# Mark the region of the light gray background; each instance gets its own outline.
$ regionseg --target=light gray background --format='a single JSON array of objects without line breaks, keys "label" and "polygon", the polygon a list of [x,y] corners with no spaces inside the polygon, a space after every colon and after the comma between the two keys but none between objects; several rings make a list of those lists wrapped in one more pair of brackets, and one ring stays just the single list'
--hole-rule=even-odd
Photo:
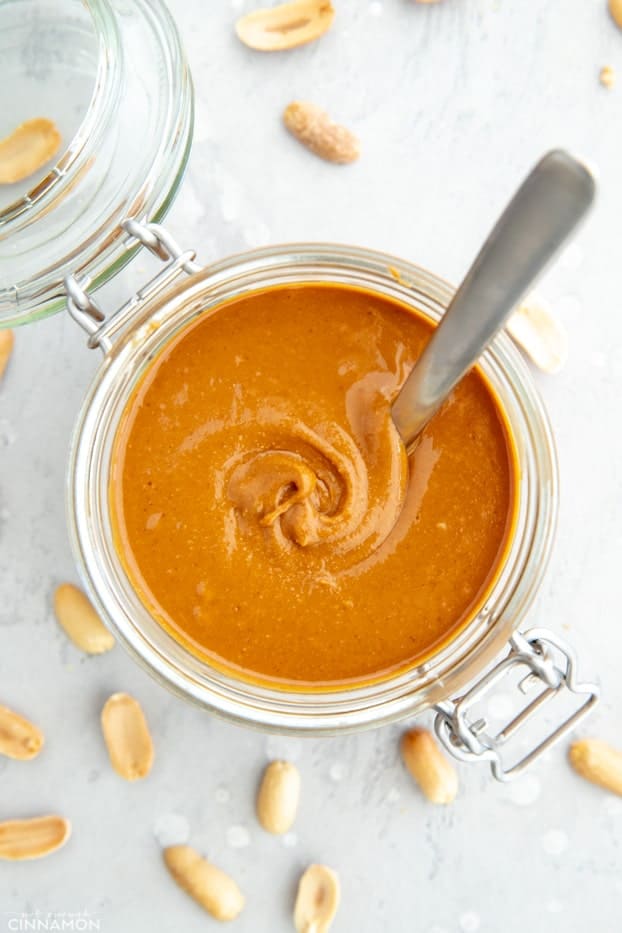
[{"label": "light gray background", "polygon": [[[0,760],[0,819],[56,811],[71,817],[75,833],[65,849],[45,861],[0,865],[0,930],[8,927],[9,911],[90,911],[106,933],[196,932],[218,926],[168,880],[153,832],[188,821],[191,842],[236,877],[247,896],[247,908],[233,928],[243,933],[292,930],[291,912],[297,876],[309,861],[322,860],[339,871],[344,894],[334,933],[504,933],[620,930],[622,802],[580,781],[568,768],[562,747],[510,789],[493,783],[484,767],[462,767],[460,797],[450,809],[436,808],[422,800],[397,758],[398,727],[335,740],[279,741],[221,723],[164,693],[118,649],[101,658],[85,658],[72,647],[51,617],[54,584],[76,578],[64,525],[64,478],[71,427],[98,359],[71,320],[59,317],[18,332],[15,354],[0,391],[0,701],[29,714],[46,731],[47,747],[33,763]],[[233,35],[233,20],[252,3],[171,0],[194,72],[198,124],[188,177],[167,225],[204,262],[252,245],[295,239],[332,239],[391,250],[457,282],[509,194],[535,159],[551,146],[565,145],[586,156],[599,170],[601,189],[597,211],[541,287],[570,332],[570,362],[557,378],[539,378],[559,444],[562,481],[561,517],[554,558],[530,620],[564,632],[580,651],[582,673],[600,675],[605,698],[587,730],[620,743],[622,629],[620,623],[622,560],[620,394],[622,390],[621,199],[622,36],[607,17],[604,0],[448,0],[430,8],[402,0],[337,0],[335,28],[318,43],[288,54],[263,56],[242,48]],[[157,756],[152,775],[143,784],[126,785],[110,769],[98,725],[99,710],[108,693],[126,689],[141,699],[153,730]],[[341,169],[316,160],[286,135],[279,114],[291,97],[313,99],[359,133],[363,145],[360,163]],[[253,798],[260,770],[274,753],[295,758],[303,774],[303,796],[294,834],[283,840],[265,835],[254,819]],[[140,260],[107,290],[111,307],[140,282]],[[621,84],[610,92],[598,85],[599,68],[618,65]]]}]

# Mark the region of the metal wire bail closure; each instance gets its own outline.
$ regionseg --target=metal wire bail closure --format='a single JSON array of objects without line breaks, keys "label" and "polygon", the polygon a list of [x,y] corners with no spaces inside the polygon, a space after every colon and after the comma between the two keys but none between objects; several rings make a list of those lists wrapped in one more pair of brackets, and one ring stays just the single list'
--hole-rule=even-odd
[{"label": "metal wire bail closure", "polygon": [[121,225],[128,235],[125,246],[129,250],[138,245],[143,246],[167,265],[120,308],[107,318],[88,290],[91,281],[87,278],[80,281],[72,274],[65,276],[64,284],[67,295],[67,304],[70,315],[89,334],[88,347],[93,348],[100,347],[105,353],[112,347],[111,332],[121,329],[136,310],[145,302],[165,290],[183,273],[190,275],[201,271],[201,265],[194,261],[196,254],[193,250],[183,251],[172,236],[158,224],[129,218]]},{"label": "metal wire bail closure", "polygon": [[[461,698],[436,705],[435,731],[441,742],[454,757],[464,761],[489,761],[494,778],[502,782],[511,780],[567,733],[592,710],[599,698],[600,688],[592,683],[579,683],[576,678],[576,654],[564,640],[549,630],[534,628],[523,634],[516,632],[510,639],[509,654],[489,670]],[[502,759],[501,751],[504,745],[543,705],[564,690],[578,696],[586,697],[579,707],[541,741],[514,764],[507,768]],[[522,667],[527,671],[517,686],[523,694],[539,686],[543,688],[513,719],[494,735],[489,734],[487,720],[480,718],[472,722],[468,711],[513,670]]]}]

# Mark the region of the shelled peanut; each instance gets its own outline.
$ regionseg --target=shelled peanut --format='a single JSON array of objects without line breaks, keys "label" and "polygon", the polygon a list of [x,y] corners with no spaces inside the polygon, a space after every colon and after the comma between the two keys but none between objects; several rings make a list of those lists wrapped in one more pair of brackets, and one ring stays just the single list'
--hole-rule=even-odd
[{"label": "shelled peanut", "polygon": [[101,717],[102,730],[112,766],[117,773],[127,781],[134,781],[146,777],[151,770],[154,757],[153,744],[145,716],[141,707],[137,700],[125,693],[116,693],[109,697],[102,710]]},{"label": "shelled peanut", "polygon": [[43,733],[33,723],[5,706],[0,706],[0,753],[13,759],[24,760],[32,759],[38,755],[44,743]]},{"label": "shelled peanut", "polygon": [[71,826],[68,820],[62,817],[53,815],[28,819],[5,821],[0,824],[0,859],[13,860],[28,860],[43,857],[55,851],[65,843],[71,834]]},{"label": "shelled peanut", "polygon": [[436,804],[449,804],[455,799],[458,788],[458,778],[455,768],[442,752],[434,738],[426,729],[414,728],[403,734],[401,742],[401,754],[407,769],[418,784],[427,799]]},{"label": "shelled peanut", "polygon": [[236,882],[227,874],[201,856],[195,849],[187,845],[179,845],[166,848],[163,855],[167,869],[179,886],[216,919],[226,921],[236,918],[244,907],[245,899]]},{"label": "shelled peanut", "polygon": [[9,135],[0,140],[0,184],[14,184],[32,175],[55,155],[61,145],[61,135],[54,122],[41,116],[26,121],[17,126]]},{"label": "shelled peanut", "polygon": [[301,877],[299,882],[294,912],[294,923],[297,933],[327,933],[337,912],[340,900],[340,885],[338,876],[334,871],[326,866],[318,864],[313,864],[307,868]]},{"label": "shelled peanut", "polygon": [[243,43],[253,49],[266,52],[287,50],[313,41],[321,37],[332,25],[335,12],[330,0],[295,0],[277,6],[259,9],[242,16],[236,23],[236,34]]},{"label": "shelled peanut", "polygon": [[608,5],[611,16],[614,21],[619,28],[622,29],[622,0],[608,0]]},{"label": "shelled peanut", "polygon": [[84,593],[77,587],[70,583],[64,583],[57,587],[54,596],[54,607],[57,620],[76,647],[88,654],[100,654],[111,650],[115,644],[114,637],[103,624],[92,605]]},{"label": "shelled peanut", "polygon": [[295,820],[299,802],[301,781],[299,772],[295,765],[285,761],[276,761],[272,762],[266,767],[258,793],[256,806],[258,819],[265,830],[274,834],[282,834],[287,832],[292,826]]},{"label": "shelled peanut", "polygon": [[586,780],[612,792],[622,796],[622,753],[605,742],[594,738],[586,738],[574,742],[569,748],[569,759],[572,766],[577,773]]},{"label": "shelled peanut", "polygon": [[0,331],[0,378],[1,380],[6,369],[14,347],[14,335],[12,330],[4,329]]},{"label": "shelled peanut", "polygon": [[284,123],[289,132],[313,153],[326,161],[341,164],[354,162],[360,156],[360,145],[356,136],[345,127],[333,121],[323,109],[315,104],[303,101],[294,101],[287,106],[283,115]]}]

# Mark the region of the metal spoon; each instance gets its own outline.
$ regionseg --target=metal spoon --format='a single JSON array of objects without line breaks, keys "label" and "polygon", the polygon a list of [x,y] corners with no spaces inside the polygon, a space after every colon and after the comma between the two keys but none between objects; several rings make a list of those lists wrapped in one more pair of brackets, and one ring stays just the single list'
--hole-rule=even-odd
[{"label": "metal spoon", "polygon": [[411,449],[422,430],[466,372],[472,367],[503,325],[514,307],[587,212],[595,197],[596,185],[593,177],[585,166],[564,151],[556,150],[549,153],[536,165],[512,199],[487,239],[426,347],[401,389],[392,406],[392,417],[407,449]]}]

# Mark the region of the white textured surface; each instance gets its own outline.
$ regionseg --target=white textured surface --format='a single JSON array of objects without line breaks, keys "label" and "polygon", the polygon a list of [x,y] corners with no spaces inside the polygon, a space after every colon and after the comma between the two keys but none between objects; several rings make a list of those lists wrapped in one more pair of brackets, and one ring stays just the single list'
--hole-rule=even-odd
[{"label": "white textured surface", "polygon": [[[461,768],[460,796],[452,808],[438,809],[424,802],[398,761],[396,727],[344,739],[299,741],[291,747],[304,778],[296,831],[281,839],[265,835],[253,817],[254,792],[266,759],[284,744],[219,722],[163,692],[118,649],[101,658],[83,658],[51,619],[53,585],[75,577],[64,522],[64,473],[72,422],[97,361],[73,323],[60,317],[18,332],[15,356],[0,391],[0,701],[28,714],[46,731],[47,747],[34,762],[0,761],[0,819],[56,811],[73,819],[74,835],[63,851],[40,863],[0,863],[0,930],[9,928],[10,911],[91,912],[105,933],[197,933],[217,926],[167,879],[155,837],[180,833],[236,877],[247,896],[247,908],[232,928],[244,933],[289,931],[296,878],[309,861],[322,860],[339,872],[344,892],[334,933],[525,933],[614,932],[620,929],[622,809],[616,800],[576,779],[559,748],[511,789],[492,783],[485,768]],[[316,45],[278,56],[254,54],[237,43],[231,23],[251,3],[176,0],[172,4],[186,42],[197,90],[197,129],[189,176],[167,224],[185,245],[196,246],[203,261],[267,241],[330,239],[378,247],[414,260],[455,281],[460,277],[501,206],[536,157],[552,146],[565,145],[585,155],[599,170],[602,196],[590,223],[539,289],[550,299],[569,331],[572,356],[560,376],[540,380],[559,443],[562,475],[561,519],[554,558],[531,618],[565,633],[580,651],[583,672],[600,674],[605,697],[588,730],[619,743],[621,628],[622,490],[620,419],[622,335],[620,260],[622,85],[608,92],[597,83],[600,66],[611,63],[622,74],[622,37],[607,18],[604,1],[445,0],[440,6],[418,6],[403,0],[338,0],[335,28]],[[153,729],[157,761],[146,783],[126,785],[110,769],[97,721],[102,702],[114,690],[128,690],[141,699]],[[361,135],[361,163],[342,169],[320,163],[289,139],[278,122],[282,107],[293,97],[313,98]],[[127,294],[140,279],[140,260],[106,292],[111,304]]]}]

